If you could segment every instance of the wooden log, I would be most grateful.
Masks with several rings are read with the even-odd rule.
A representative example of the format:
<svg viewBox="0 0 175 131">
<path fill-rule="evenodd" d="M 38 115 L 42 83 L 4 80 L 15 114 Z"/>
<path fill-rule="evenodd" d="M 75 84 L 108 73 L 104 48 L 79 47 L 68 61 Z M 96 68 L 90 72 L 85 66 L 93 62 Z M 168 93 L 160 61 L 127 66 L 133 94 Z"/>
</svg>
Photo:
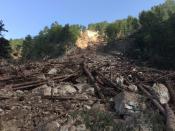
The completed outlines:
<svg viewBox="0 0 175 131">
<path fill-rule="evenodd" d="M 175 92 L 172 88 L 171 85 L 171 81 L 167 80 L 166 79 L 166 84 L 170 95 L 170 99 L 171 99 L 174 105 L 175 105 Z"/>
<path fill-rule="evenodd" d="M 110 80 L 104 77 L 101 73 L 97 72 L 96 71 L 97 74 L 102 80 L 105 84 L 112 87 L 116 90 L 118 91 L 122 91 L 122 88 L 118 85 Z"/>
<path fill-rule="evenodd" d="M 6 97 L 0 96 L 0 100 L 3 100 L 10 99 L 10 97 Z"/>
<path fill-rule="evenodd" d="M 12 86 L 13 90 L 29 90 L 34 88 L 48 83 L 48 81 L 46 80 L 35 80 L 37 81 L 33 81 L 25 82 L 20 84 L 16 84 Z M 62 76 L 51 78 L 50 79 L 50 80 L 59 81 L 59 82 L 68 80 L 69 79 L 76 76 L 78 74 L 73 74 L 66 76 Z"/>
<path fill-rule="evenodd" d="M 91 82 L 94 86 L 95 91 L 99 98 L 104 98 L 104 97 L 100 90 L 98 83 L 96 83 L 95 79 L 90 71 L 86 65 L 85 61 L 84 63 L 83 61 L 83 69 L 85 73 L 89 78 Z"/>
<path fill-rule="evenodd" d="M 166 114 L 166 131 L 175 131 L 175 115 L 173 111 L 169 106 L 168 104 L 165 104 Z"/>
<path fill-rule="evenodd" d="M 45 80 L 38 80 L 34 81 L 31 81 L 18 84 L 15 84 L 11 87 L 15 88 L 29 85 L 35 85 L 33 84 L 43 83 L 47 81 Z"/>
<path fill-rule="evenodd" d="M 53 100 L 51 99 L 58 100 L 63 100 L 61 101 L 67 100 L 71 100 L 84 101 L 102 101 L 102 99 L 94 99 L 90 98 L 90 99 L 85 98 L 81 98 L 69 97 L 57 96 L 53 96 L 47 95 L 49 96 L 42 96 L 43 99 L 49 99 Z"/>
<path fill-rule="evenodd" d="M 149 98 L 152 102 L 160 111 L 165 117 L 166 115 L 166 113 L 164 107 L 155 99 L 154 98 L 145 88 L 144 90 L 144 88 L 141 84 L 137 86 L 139 87 L 138 88 Z"/>
<path fill-rule="evenodd" d="M 39 83 L 28 85 L 23 86 L 19 87 L 13 88 L 13 90 L 29 90 L 37 87 L 48 83 L 46 82 L 41 82 L 43 83 Z"/>
</svg>

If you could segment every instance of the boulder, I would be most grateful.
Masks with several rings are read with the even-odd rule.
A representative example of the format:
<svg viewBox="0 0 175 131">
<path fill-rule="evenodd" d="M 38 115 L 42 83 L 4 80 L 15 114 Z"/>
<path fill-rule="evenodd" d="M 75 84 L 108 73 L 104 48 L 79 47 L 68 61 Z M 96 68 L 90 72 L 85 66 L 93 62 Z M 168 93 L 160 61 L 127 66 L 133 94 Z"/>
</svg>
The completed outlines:
<svg viewBox="0 0 175 131">
<path fill-rule="evenodd" d="M 123 115 L 131 115 L 136 113 L 140 113 L 139 112 L 144 110 L 146 108 L 142 96 L 141 96 L 138 94 L 131 92 L 123 92 L 115 96 L 114 100 L 115 104 L 115 109 L 118 114 Z"/>
<path fill-rule="evenodd" d="M 94 94 L 94 88 L 89 85 L 85 83 L 80 83 L 75 85 L 78 90 L 79 93 L 86 92 L 90 94 Z"/>
<path fill-rule="evenodd" d="M 53 75 L 57 74 L 57 69 L 53 68 L 51 70 L 50 69 L 48 73 L 49 75 Z"/>
<path fill-rule="evenodd" d="M 97 102 L 98 103 L 96 103 L 92 106 L 92 110 L 94 110 L 104 112 L 106 111 L 106 108 L 104 104 L 101 104 Z"/>
<path fill-rule="evenodd" d="M 128 86 L 128 88 L 130 91 L 137 92 L 138 90 L 137 86 L 132 84 Z"/>
<path fill-rule="evenodd" d="M 116 83 L 120 85 L 123 85 L 124 79 L 124 77 L 122 76 L 120 76 L 116 78 Z"/>
<path fill-rule="evenodd" d="M 152 88 L 153 88 L 154 93 L 153 91 L 154 94 L 159 100 L 161 104 L 165 104 L 168 103 L 168 102 L 170 99 L 169 93 L 167 87 L 165 85 L 157 83 L 155 83 Z"/>
<path fill-rule="evenodd" d="M 91 106 L 87 105 L 83 105 L 84 109 L 86 110 L 90 110 L 91 108 Z"/>
<path fill-rule="evenodd" d="M 42 80 L 46 80 L 46 78 L 44 74 L 38 74 L 40 75 L 36 76 L 37 78 Z"/>
<path fill-rule="evenodd" d="M 49 86 L 45 85 L 44 85 L 42 86 L 41 86 L 37 88 L 32 90 L 32 93 L 34 93 L 38 95 L 45 96 L 51 96 L 52 94 L 51 93 L 53 90 L 53 95 L 56 95 L 58 92 L 57 88 L 53 88 Z"/>
<path fill-rule="evenodd" d="M 76 131 L 87 131 L 86 125 L 85 124 L 81 124 L 76 126 Z"/>
<path fill-rule="evenodd" d="M 60 125 L 58 122 L 54 121 L 52 122 L 51 122 L 38 129 L 37 131 L 59 131 Z"/>
<path fill-rule="evenodd" d="M 16 96 L 19 97 L 20 97 L 24 96 L 24 92 L 20 90 L 17 90 L 16 92 Z"/>
<path fill-rule="evenodd" d="M 68 84 L 64 85 L 60 85 L 62 86 L 58 89 L 58 93 L 62 95 L 71 94 L 75 93 L 77 90 L 71 85 Z"/>
</svg>

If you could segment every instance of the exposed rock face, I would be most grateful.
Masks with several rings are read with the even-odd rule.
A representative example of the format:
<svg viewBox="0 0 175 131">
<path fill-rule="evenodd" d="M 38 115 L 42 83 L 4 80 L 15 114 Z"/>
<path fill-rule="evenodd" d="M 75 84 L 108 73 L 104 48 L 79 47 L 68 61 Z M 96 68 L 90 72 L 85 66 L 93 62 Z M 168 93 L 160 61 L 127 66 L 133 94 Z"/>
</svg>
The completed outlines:
<svg viewBox="0 0 175 131">
<path fill-rule="evenodd" d="M 161 104 L 165 104 L 168 103 L 168 102 L 170 99 L 169 93 L 167 87 L 165 85 L 157 83 L 156 82 L 153 86 L 153 89 L 154 93 L 159 100 Z"/>
<path fill-rule="evenodd" d="M 121 115 L 131 115 L 139 112 L 144 110 L 145 108 L 145 103 L 143 101 L 142 97 L 140 95 L 130 92 L 123 92 L 119 94 L 114 98 L 115 104 L 115 108 L 116 112 L 120 114 Z"/>
<path fill-rule="evenodd" d="M 100 42 L 99 36 L 98 32 L 93 31 L 89 30 L 84 31 L 86 32 L 81 32 L 80 36 L 77 41 L 76 43 L 77 47 L 82 48 L 80 49 L 85 49 L 86 48 L 91 44 L 98 44 L 96 43 Z"/>
</svg>

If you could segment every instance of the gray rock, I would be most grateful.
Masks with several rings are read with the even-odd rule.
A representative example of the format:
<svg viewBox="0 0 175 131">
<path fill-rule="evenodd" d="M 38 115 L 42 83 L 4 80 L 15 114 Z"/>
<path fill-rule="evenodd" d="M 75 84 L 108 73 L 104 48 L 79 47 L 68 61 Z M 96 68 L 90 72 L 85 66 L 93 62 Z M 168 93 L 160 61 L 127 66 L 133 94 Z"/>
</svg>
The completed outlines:
<svg viewBox="0 0 175 131">
<path fill-rule="evenodd" d="M 98 111 L 105 112 L 106 110 L 105 105 L 103 104 L 101 104 L 97 102 L 98 103 L 96 103 L 92 106 L 92 110 L 97 110 Z"/>
<path fill-rule="evenodd" d="M 81 124 L 76 126 L 76 131 L 87 131 L 86 126 L 85 124 Z"/>
<path fill-rule="evenodd" d="M 24 94 L 24 92 L 20 90 L 17 90 L 16 93 L 17 98 L 18 97 L 22 97 Z"/>
<path fill-rule="evenodd" d="M 89 88 L 87 87 L 88 85 L 84 83 L 80 83 L 75 85 L 77 88 L 79 93 L 83 93 L 81 92 L 85 91 L 85 89 Z"/>
<path fill-rule="evenodd" d="M 42 80 L 46 80 L 46 78 L 44 74 L 39 74 L 37 77 L 37 78 Z"/>
<path fill-rule="evenodd" d="M 114 100 L 115 104 L 115 108 L 116 112 L 120 114 L 121 115 L 130 115 L 138 113 L 146 108 L 145 105 L 145 104 L 141 96 L 135 93 L 131 92 L 123 92 L 115 96 Z"/>
<path fill-rule="evenodd" d="M 84 105 L 84 109 L 86 110 L 90 110 L 91 108 L 92 107 L 88 105 Z"/>
<path fill-rule="evenodd" d="M 86 92 L 90 94 L 94 94 L 94 88 L 89 85 L 86 83 L 80 83 L 75 85 L 77 88 L 79 93 Z"/>
<path fill-rule="evenodd" d="M 128 86 L 128 88 L 130 91 L 137 92 L 138 90 L 137 86 L 132 84 Z"/>
<path fill-rule="evenodd" d="M 57 88 L 53 88 L 49 86 L 45 85 L 44 85 L 42 86 L 41 86 L 37 88 L 32 90 L 32 93 L 34 93 L 38 95 L 45 96 L 51 96 L 52 95 L 51 92 L 53 92 L 53 95 L 56 95 L 58 92 Z"/>
<path fill-rule="evenodd" d="M 159 100 L 161 104 L 165 104 L 169 102 L 170 98 L 168 90 L 166 86 L 162 84 L 156 83 L 155 83 L 152 88 L 153 88 L 154 93 Z"/>
<path fill-rule="evenodd" d="M 3 109 L 0 108 L 0 113 L 1 115 L 5 113 Z"/>
<path fill-rule="evenodd" d="M 59 131 L 60 125 L 58 122 L 54 121 L 52 122 L 47 124 L 43 127 L 40 128 L 36 131 Z"/>
<path fill-rule="evenodd" d="M 86 92 L 89 94 L 94 95 L 95 93 L 95 91 L 93 87 L 86 89 Z"/>
<path fill-rule="evenodd" d="M 122 76 L 120 76 L 116 78 L 116 83 L 120 85 L 123 85 L 124 79 L 124 77 Z"/>
<path fill-rule="evenodd" d="M 53 68 L 51 70 L 50 69 L 48 73 L 49 75 L 53 75 L 57 74 L 57 69 Z"/>
<path fill-rule="evenodd" d="M 68 85 L 63 85 L 58 89 L 58 93 L 62 95 L 68 94 L 72 94 L 76 92 L 77 91 L 72 85 L 66 84 Z"/>
</svg>

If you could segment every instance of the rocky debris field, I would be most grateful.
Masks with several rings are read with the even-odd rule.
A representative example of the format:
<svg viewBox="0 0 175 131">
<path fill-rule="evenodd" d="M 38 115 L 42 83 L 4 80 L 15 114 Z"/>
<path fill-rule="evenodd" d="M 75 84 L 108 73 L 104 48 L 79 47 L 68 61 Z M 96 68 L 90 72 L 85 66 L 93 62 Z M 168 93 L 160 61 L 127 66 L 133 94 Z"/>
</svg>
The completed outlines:
<svg viewBox="0 0 175 131">
<path fill-rule="evenodd" d="M 63 57 L 49 60 L 44 60 L 40 62 L 27 62 L 24 64 L 11 64 L 2 59 L 0 62 L 0 131 L 118 131 L 133 131 L 168 131 L 175 130 L 175 119 L 174 115 L 175 107 L 175 97 L 174 93 L 175 81 L 175 71 L 160 70 L 144 66 L 140 66 L 133 60 L 129 60 L 120 53 L 114 56 L 98 52 L 98 54 L 95 50 L 87 49 L 85 50 L 78 50 Z"/>
</svg>

